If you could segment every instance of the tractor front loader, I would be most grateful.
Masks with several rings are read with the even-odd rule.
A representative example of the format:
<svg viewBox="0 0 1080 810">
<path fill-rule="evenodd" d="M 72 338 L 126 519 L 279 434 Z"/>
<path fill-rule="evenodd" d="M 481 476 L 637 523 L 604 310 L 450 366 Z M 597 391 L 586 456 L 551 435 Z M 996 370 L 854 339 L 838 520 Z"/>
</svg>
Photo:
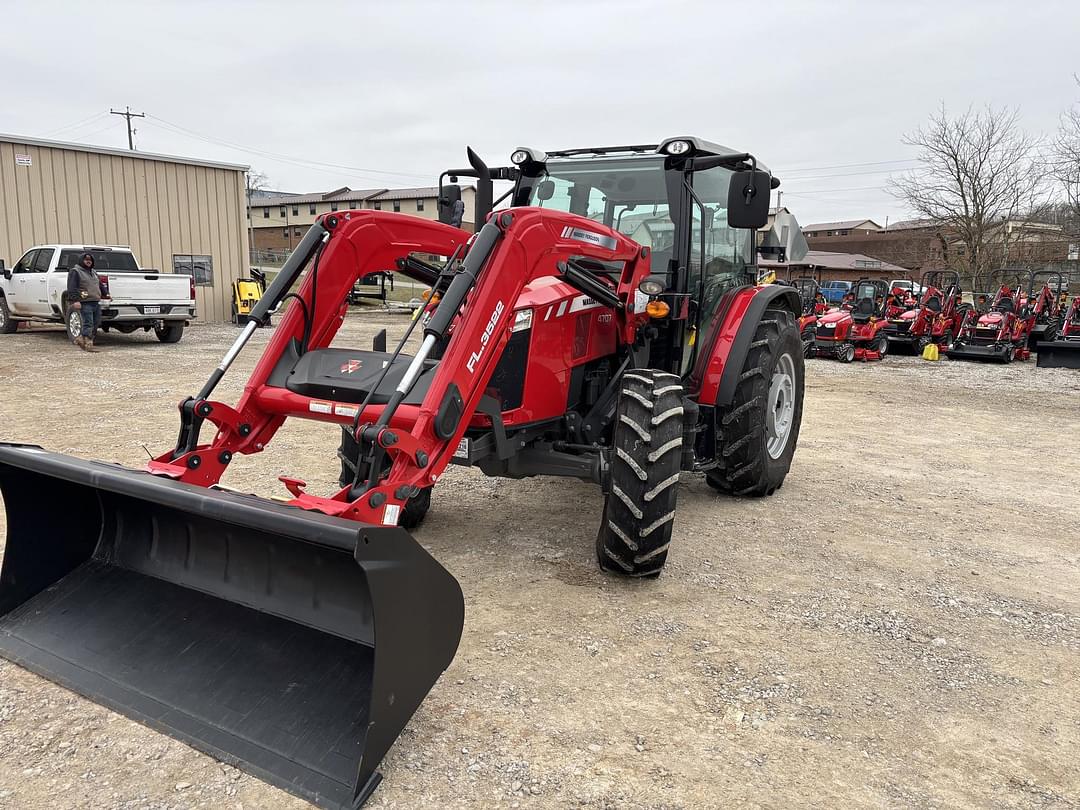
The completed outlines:
<svg viewBox="0 0 1080 810">
<path fill-rule="evenodd" d="M 33 446 L 0 445 L 0 484 L 8 514 L 7 546 L 0 575 L 0 655 L 327 808 L 358 807 L 379 783 L 378 764 L 456 652 L 465 616 L 458 582 L 405 531 L 421 521 L 448 463 L 465 464 L 499 476 L 561 475 L 595 482 L 606 495 L 595 541 L 599 566 L 616 575 L 656 577 L 670 554 L 680 473 L 699 471 L 721 493 L 767 496 L 780 487 L 793 460 L 804 395 L 799 296 L 789 287 L 756 285 L 756 233 L 767 221 L 770 188 L 779 184 L 752 156 L 694 138 L 672 138 L 659 145 L 543 152 L 519 148 L 508 167 L 488 169 L 470 149 L 471 168 L 452 172 L 479 178 L 475 235 L 448 224 L 387 212 L 359 210 L 321 216 L 252 310 L 240 335 L 198 394 L 181 402 L 176 444 L 139 471 L 57 455 Z M 284 475 L 285 504 L 218 487 L 234 456 L 262 452 L 288 417 L 341 425 L 343 470 L 340 489 L 320 495 Z M 387 267 L 431 285 L 434 304 L 412 321 L 392 351 L 382 335 L 369 350 L 331 347 L 355 280 Z M 237 404 L 212 399 L 213 391 L 256 329 L 288 303 Z M 512 180 L 509 207 L 492 213 L 491 179 Z M 420 344 L 414 355 L 403 351 L 414 336 Z M 446 257 L 437 266 L 414 254 Z"/>
<path fill-rule="evenodd" d="M 1037 358 L 1037 367 L 1080 368 L 1080 295 L 1075 295 L 1068 304 L 1060 321 L 1060 329 L 1053 336 L 1046 336 L 1036 344 Z"/>
</svg>

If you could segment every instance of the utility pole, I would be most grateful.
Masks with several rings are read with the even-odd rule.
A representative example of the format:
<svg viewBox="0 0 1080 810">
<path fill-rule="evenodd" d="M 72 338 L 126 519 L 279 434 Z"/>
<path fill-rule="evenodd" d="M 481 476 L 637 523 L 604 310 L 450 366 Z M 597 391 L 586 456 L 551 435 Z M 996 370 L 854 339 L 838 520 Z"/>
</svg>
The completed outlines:
<svg viewBox="0 0 1080 810">
<path fill-rule="evenodd" d="M 135 151 L 133 140 L 133 132 L 131 122 L 131 118 L 146 118 L 145 113 L 132 113 L 129 106 L 123 111 L 118 111 L 110 108 L 110 114 L 119 115 L 125 117 L 127 125 L 127 131 L 129 146 L 129 150 Z"/>
</svg>

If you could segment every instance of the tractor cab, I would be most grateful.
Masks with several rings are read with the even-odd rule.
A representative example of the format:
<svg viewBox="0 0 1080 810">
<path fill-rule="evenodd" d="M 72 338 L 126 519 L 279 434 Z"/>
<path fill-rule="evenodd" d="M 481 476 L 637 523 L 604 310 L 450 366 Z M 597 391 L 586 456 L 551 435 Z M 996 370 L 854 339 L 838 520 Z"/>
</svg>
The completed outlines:
<svg viewBox="0 0 1080 810">
<path fill-rule="evenodd" d="M 854 323 L 866 323 L 874 319 L 885 318 L 889 289 L 888 284 L 880 279 L 859 279 L 853 288 L 851 312 Z"/>
<path fill-rule="evenodd" d="M 821 291 L 821 274 L 820 270 L 815 271 L 813 275 L 804 275 L 792 278 L 790 268 L 789 270 L 788 284 L 796 289 L 799 295 L 803 315 L 820 315 L 827 311 L 828 305 Z"/>
<path fill-rule="evenodd" d="M 648 297 L 668 305 L 669 315 L 655 324 L 659 337 L 651 342 L 649 365 L 687 374 L 699 358 L 709 354 L 716 335 L 710 327 L 721 312 L 728 293 L 757 284 L 758 228 L 767 221 L 770 190 L 780 184 L 752 155 L 689 136 L 653 145 L 587 148 L 544 152 L 526 147 L 514 150 L 511 169 L 486 170 L 492 175 L 515 181 L 507 195 L 511 207 L 528 206 L 575 214 L 626 236 L 649 251 L 651 274 L 647 281 Z M 775 221 L 767 243 L 773 255 L 789 261 L 802 259 L 808 247 L 794 218 L 783 212 Z M 566 229 L 565 237 L 601 245 L 610 237 L 583 227 Z M 606 284 L 620 268 L 606 268 L 599 283 Z"/>
</svg>

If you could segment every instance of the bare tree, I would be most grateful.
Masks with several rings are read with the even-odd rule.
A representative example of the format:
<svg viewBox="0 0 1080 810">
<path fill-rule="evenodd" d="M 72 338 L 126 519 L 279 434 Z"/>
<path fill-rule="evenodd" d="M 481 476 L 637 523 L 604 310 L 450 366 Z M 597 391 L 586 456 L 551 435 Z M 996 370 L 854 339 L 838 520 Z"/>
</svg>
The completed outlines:
<svg viewBox="0 0 1080 810">
<path fill-rule="evenodd" d="M 246 196 L 248 223 L 249 239 L 249 255 L 255 248 L 253 223 L 251 213 L 252 199 L 255 193 L 261 191 L 266 190 L 269 186 L 269 177 L 264 173 L 254 169 L 249 169 L 246 174 Z"/>
<path fill-rule="evenodd" d="M 1071 238 L 1080 239 L 1080 102 L 1062 114 L 1057 134 L 1051 146 L 1049 163 L 1051 172 L 1064 191 L 1064 221 L 1061 223 Z M 1074 75 L 1074 78 L 1080 86 L 1080 77 Z"/>
<path fill-rule="evenodd" d="M 907 203 L 916 215 L 932 222 L 941 230 L 949 265 L 971 277 L 973 286 L 977 286 L 987 271 L 1007 257 L 1010 237 L 1005 222 L 1034 207 L 1043 186 L 1038 153 L 1041 141 L 1020 129 L 1017 110 L 986 108 L 951 117 L 943 104 L 926 125 L 905 136 L 903 142 L 918 149 L 922 167 L 890 182 L 892 193 Z M 948 250 L 949 240 L 956 244 Z"/>
</svg>

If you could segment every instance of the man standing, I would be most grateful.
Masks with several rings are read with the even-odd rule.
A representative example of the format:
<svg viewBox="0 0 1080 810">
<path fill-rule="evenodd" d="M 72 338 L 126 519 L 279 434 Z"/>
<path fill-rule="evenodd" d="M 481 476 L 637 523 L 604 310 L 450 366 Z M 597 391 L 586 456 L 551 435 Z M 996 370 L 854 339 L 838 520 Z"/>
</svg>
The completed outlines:
<svg viewBox="0 0 1080 810">
<path fill-rule="evenodd" d="M 94 257 L 89 253 L 84 253 L 77 264 L 70 269 L 67 282 L 67 293 L 72 308 L 81 312 L 81 326 L 80 335 L 74 339 L 74 343 L 85 351 L 94 352 L 101 351 L 94 346 L 93 340 L 101 320 L 100 302 L 102 298 L 101 281 L 94 269 Z"/>
</svg>

